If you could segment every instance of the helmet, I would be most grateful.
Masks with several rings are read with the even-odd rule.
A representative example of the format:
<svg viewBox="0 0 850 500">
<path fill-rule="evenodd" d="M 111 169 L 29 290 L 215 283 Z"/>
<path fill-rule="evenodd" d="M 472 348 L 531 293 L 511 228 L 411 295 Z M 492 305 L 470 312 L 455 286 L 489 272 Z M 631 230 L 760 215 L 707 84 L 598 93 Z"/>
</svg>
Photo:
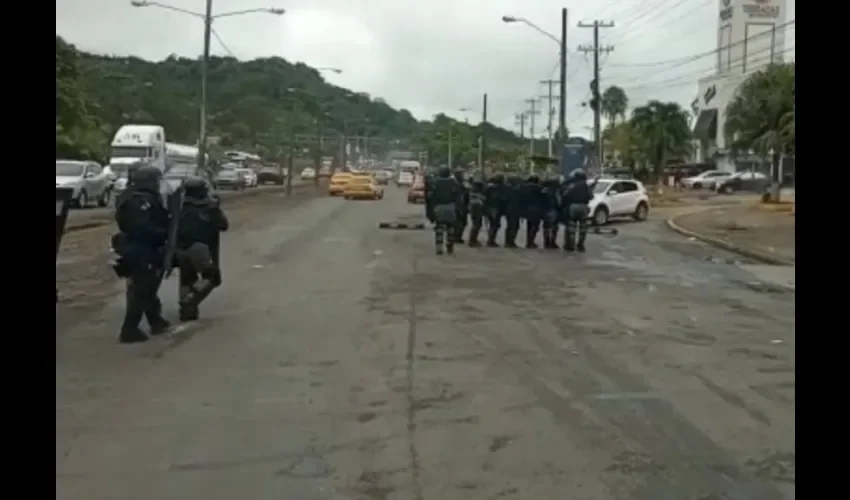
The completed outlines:
<svg viewBox="0 0 850 500">
<path fill-rule="evenodd" d="M 498 184 L 500 184 L 504 182 L 505 178 L 504 174 L 498 173 L 500 174 L 494 174 L 491 178 L 491 182 Z"/>
<path fill-rule="evenodd" d="M 529 175 L 527 179 L 527 182 L 535 184 L 539 183 L 540 181 L 539 177 L 537 175 L 531 174 L 533 175 Z"/>
<path fill-rule="evenodd" d="M 134 168 L 129 169 L 130 182 L 137 188 L 153 190 L 158 192 L 162 176 L 162 172 L 157 168 L 144 164 L 142 164 Z"/>
<path fill-rule="evenodd" d="M 451 170 L 447 167 L 441 167 L 438 171 L 438 177 L 443 178 L 447 178 L 451 177 Z"/>
<path fill-rule="evenodd" d="M 183 183 L 184 192 L 187 197 L 198 199 L 205 199 L 208 195 L 208 188 L 206 183 L 202 178 L 196 177 L 188 177 Z"/>
<path fill-rule="evenodd" d="M 572 180 L 579 181 L 583 181 L 587 179 L 587 176 L 584 170 L 580 169 L 577 169 L 572 172 L 570 176 Z"/>
<path fill-rule="evenodd" d="M 453 173 L 454 177 L 457 181 L 462 183 L 464 181 L 465 173 L 464 171 L 460 169 L 456 169 Z"/>
</svg>

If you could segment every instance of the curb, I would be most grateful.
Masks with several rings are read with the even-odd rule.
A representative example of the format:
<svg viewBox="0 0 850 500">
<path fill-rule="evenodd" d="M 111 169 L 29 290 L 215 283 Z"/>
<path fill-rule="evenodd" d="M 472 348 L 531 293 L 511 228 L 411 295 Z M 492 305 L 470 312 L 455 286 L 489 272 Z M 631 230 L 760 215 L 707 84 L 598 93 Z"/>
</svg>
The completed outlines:
<svg viewBox="0 0 850 500">
<path fill-rule="evenodd" d="M 664 224 L 671 230 L 684 236 L 697 239 L 708 244 L 743 256 L 766 264 L 788 266 L 795 266 L 795 262 L 760 251 L 745 248 L 722 239 L 698 233 L 685 228 L 676 223 L 677 218 L 701 212 L 695 211 L 682 214 L 666 219 Z"/>
</svg>

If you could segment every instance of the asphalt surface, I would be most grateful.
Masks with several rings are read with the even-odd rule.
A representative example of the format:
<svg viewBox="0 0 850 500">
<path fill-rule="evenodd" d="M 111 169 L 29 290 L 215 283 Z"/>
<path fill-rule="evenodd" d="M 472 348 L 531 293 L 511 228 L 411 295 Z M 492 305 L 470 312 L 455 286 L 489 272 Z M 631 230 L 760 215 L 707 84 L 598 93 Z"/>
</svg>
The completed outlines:
<svg viewBox="0 0 850 500">
<path fill-rule="evenodd" d="M 619 237 L 594 237 L 585 255 L 529 250 L 459 248 L 456 256 L 433 256 L 432 232 L 377 230 L 377 222 L 417 217 L 423 207 L 405 205 L 403 192 L 389 188 L 383 202 L 348 202 L 335 198 L 314 199 L 285 212 L 268 227 L 227 236 L 224 246 L 224 285 L 202 305 L 203 320 L 142 345 L 122 346 L 114 342 L 122 308 L 119 296 L 91 322 L 57 329 L 57 497 L 64 500 L 139 499 L 228 500 L 331 499 L 378 500 L 544 499 L 559 500 L 771 500 L 795 498 L 795 308 L 793 286 L 781 286 L 759 267 L 665 231 L 660 221 L 620 225 Z M 175 317 L 176 284 L 171 279 L 161 293 L 169 316 Z"/>
</svg>

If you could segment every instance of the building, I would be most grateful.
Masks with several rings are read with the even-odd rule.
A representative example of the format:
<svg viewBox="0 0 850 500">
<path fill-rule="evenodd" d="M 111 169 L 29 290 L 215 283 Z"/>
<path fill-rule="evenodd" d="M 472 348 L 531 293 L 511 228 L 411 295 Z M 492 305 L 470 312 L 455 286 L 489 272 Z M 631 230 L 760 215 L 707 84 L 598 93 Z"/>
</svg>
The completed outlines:
<svg viewBox="0 0 850 500">
<path fill-rule="evenodd" d="M 785 0 L 718 0 L 719 7 L 715 74 L 698 80 L 698 96 L 691 104 L 695 117 L 693 132 L 698 144 L 696 158 L 697 162 L 715 161 L 719 169 L 735 172 L 735 164 L 728 151 L 724 131 L 725 109 L 732 100 L 737 89 L 747 76 L 769 64 L 784 62 L 787 6 Z"/>
</svg>

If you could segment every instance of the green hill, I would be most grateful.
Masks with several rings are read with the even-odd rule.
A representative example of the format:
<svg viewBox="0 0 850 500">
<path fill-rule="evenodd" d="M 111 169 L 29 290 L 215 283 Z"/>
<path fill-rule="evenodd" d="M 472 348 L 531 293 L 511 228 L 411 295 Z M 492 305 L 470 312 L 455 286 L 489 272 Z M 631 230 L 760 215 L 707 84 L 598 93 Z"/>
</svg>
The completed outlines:
<svg viewBox="0 0 850 500">
<path fill-rule="evenodd" d="M 212 57 L 208 71 L 208 135 L 219 137 L 221 146 L 253 151 L 277 159 L 292 142 L 300 149 L 314 147 L 319 133 L 326 137 L 324 154 L 333 154 L 338 148 L 338 136 L 344 130 L 348 136 L 367 136 L 371 150 L 379 154 L 390 149 L 424 151 L 436 158 L 446 158 L 448 129 L 452 128 L 454 150 L 457 163 L 475 160 L 477 128 L 441 115 L 434 116 L 434 121 L 417 121 L 408 110 L 392 108 L 381 99 L 335 86 L 325 81 L 317 70 L 301 63 L 293 64 L 281 58 L 267 58 L 243 61 L 230 58 Z M 129 122 L 162 124 L 171 142 L 196 143 L 198 134 L 198 106 L 200 90 L 200 66 L 197 60 L 173 56 L 157 63 L 138 58 L 98 55 L 80 51 L 57 35 L 56 39 L 57 103 L 57 156 L 103 158 L 109 138 L 119 125 Z M 514 158 L 521 147 L 520 139 L 510 131 L 486 123 L 489 159 L 501 161 Z"/>
</svg>

